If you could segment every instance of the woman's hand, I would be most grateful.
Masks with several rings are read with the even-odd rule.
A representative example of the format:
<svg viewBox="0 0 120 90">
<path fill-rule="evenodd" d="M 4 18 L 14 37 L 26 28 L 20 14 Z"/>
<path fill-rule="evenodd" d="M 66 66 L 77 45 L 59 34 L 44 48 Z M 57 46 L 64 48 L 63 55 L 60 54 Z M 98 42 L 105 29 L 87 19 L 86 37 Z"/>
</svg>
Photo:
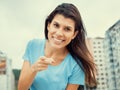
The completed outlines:
<svg viewBox="0 0 120 90">
<path fill-rule="evenodd" d="M 52 58 L 48 58 L 44 56 L 43 56 L 38 59 L 40 60 L 36 60 L 38 61 L 34 63 L 31 67 L 32 71 L 34 72 L 43 71 L 41 70 L 45 70 L 49 67 L 47 66 L 55 62 Z"/>
</svg>

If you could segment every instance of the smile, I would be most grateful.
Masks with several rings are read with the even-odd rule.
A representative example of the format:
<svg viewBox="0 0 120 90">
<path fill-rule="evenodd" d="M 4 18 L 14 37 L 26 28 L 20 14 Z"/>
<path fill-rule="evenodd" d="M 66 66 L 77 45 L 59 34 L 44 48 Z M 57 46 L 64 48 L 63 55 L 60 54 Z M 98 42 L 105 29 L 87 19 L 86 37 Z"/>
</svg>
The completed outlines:
<svg viewBox="0 0 120 90">
<path fill-rule="evenodd" d="M 53 39 L 56 44 L 60 44 L 64 42 L 64 40 L 58 39 L 54 37 L 53 38 Z"/>
</svg>

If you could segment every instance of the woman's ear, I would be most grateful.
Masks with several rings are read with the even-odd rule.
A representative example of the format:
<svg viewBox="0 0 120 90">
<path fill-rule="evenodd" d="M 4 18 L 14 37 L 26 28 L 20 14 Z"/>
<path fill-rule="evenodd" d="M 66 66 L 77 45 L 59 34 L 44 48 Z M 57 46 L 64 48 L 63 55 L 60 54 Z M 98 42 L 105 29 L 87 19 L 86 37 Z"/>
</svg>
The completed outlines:
<svg viewBox="0 0 120 90">
<path fill-rule="evenodd" d="M 73 39 L 77 36 L 78 32 L 78 31 L 77 29 L 74 33 L 73 37 L 71 38 Z"/>
</svg>

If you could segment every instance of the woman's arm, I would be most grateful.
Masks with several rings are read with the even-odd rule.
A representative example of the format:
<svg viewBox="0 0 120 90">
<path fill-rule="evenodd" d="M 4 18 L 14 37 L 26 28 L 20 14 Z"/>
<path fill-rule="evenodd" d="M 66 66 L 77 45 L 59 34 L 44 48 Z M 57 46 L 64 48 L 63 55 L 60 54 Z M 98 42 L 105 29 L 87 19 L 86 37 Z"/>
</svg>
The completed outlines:
<svg viewBox="0 0 120 90">
<path fill-rule="evenodd" d="M 32 68 L 29 62 L 30 61 L 24 61 L 21 72 L 19 79 L 18 86 L 18 90 L 28 90 L 32 83 L 37 72 L 32 70 Z"/>
<path fill-rule="evenodd" d="M 55 61 L 54 60 L 50 58 L 46 58 L 44 55 L 43 57 L 39 57 L 41 58 L 35 62 L 35 63 L 31 65 L 29 62 L 30 61 L 24 61 L 20 76 L 18 84 L 18 90 L 28 90 L 30 87 L 33 81 L 35 76 L 36 76 L 37 72 L 47 69 L 49 64 L 51 64 Z"/>
<path fill-rule="evenodd" d="M 79 85 L 77 84 L 68 84 L 66 90 L 78 90 Z"/>
</svg>

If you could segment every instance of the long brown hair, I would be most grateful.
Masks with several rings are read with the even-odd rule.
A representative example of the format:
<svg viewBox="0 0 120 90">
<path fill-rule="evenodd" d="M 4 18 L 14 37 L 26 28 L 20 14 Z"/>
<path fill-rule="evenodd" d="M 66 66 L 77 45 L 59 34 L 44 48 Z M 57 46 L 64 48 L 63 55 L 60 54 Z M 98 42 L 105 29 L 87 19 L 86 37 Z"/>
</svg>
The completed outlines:
<svg viewBox="0 0 120 90">
<path fill-rule="evenodd" d="M 67 49 L 68 49 L 70 53 L 79 65 L 83 70 L 85 73 L 85 80 L 87 85 L 92 86 L 90 85 L 95 85 L 97 84 L 96 79 L 96 66 L 93 60 L 93 58 L 86 45 L 86 31 L 83 24 L 81 16 L 77 8 L 72 4 L 67 3 L 63 3 L 63 4 L 57 6 L 51 13 L 47 18 L 45 22 L 45 38 L 48 39 L 48 32 L 47 27 L 48 23 L 51 23 L 53 19 L 56 14 L 60 14 L 68 18 L 70 18 L 75 21 L 75 32 L 77 29 L 78 33 L 77 35 L 69 44 L 68 46 L 67 44 Z"/>
</svg>

